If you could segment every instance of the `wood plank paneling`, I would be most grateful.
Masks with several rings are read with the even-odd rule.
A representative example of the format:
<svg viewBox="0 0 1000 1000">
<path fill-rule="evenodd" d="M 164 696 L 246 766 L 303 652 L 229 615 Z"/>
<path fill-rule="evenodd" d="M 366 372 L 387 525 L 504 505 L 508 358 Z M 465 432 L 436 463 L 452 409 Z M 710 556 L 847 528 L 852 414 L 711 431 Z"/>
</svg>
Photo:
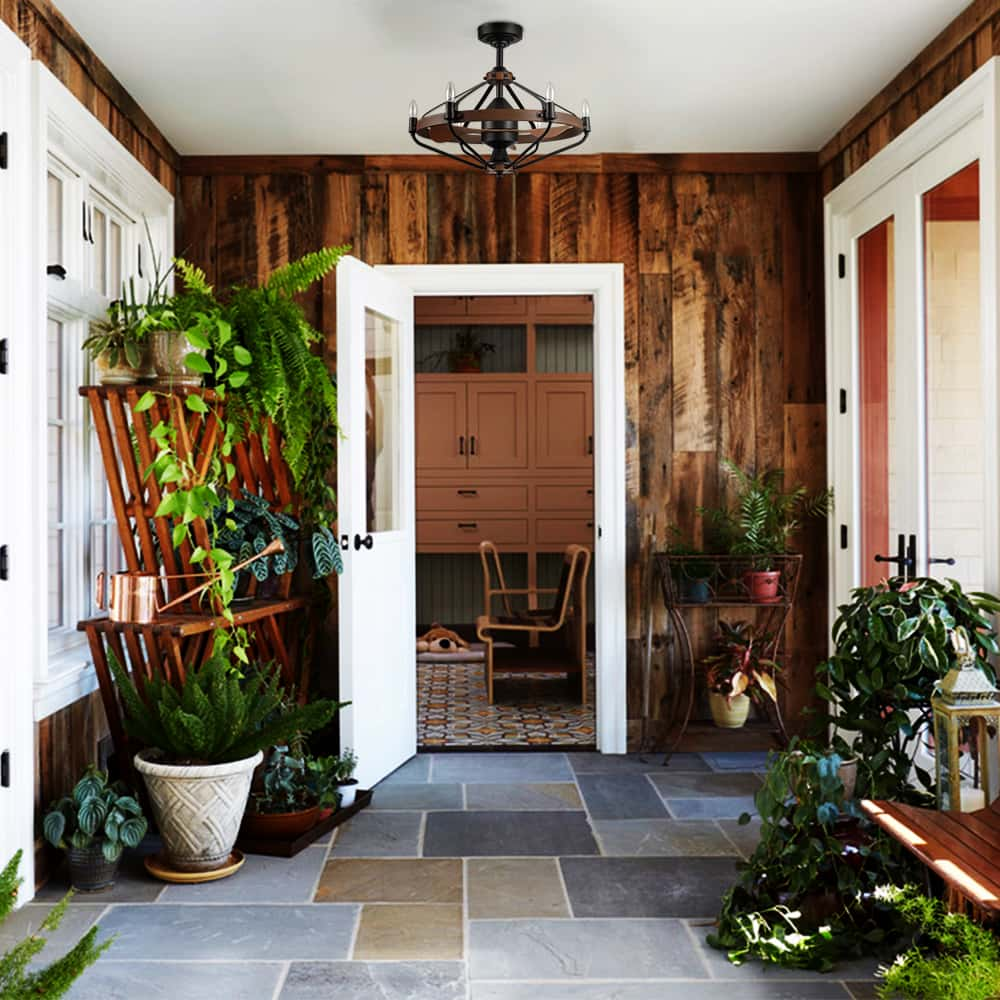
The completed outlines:
<svg viewBox="0 0 1000 1000">
<path fill-rule="evenodd" d="M 213 207 L 218 283 L 242 274 L 263 276 L 269 267 L 309 248 L 307 237 L 326 244 L 349 242 L 366 262 L 456 263 L 618 261 L 624 265 L 627 453 L 628 705 L 631 735 L 662 740 L 670 691 L 669 650 L 662 611 L 657 608 L 650 694 L 653 716 L 644 728 L 637 724 L 643 701 L 641 624 L 646 597 L 641 590 L 643 541 L 654 511 L 661 540 L 668 522 L 695 529 L 697 506 L 719 502 L 721 483 L 719 460 L 726 454 L 771 465 L 816 463 L 810 474 L 825 474 L 824 444 L 809 421 L 823 420 L 823 348 L 819 179 L 796 162 L 762 159 L 755 173 L 740 158 L 719 160 L 731 171 L 677 170 L 680 161 L 638 157 L 633 171 L 618 169 L 624 161 L 599 158 L 574 171 L 574 157 L 555 159 L 560 168 L 501 181 L 445 167 L 440 160 L 368 157 L 347 161 L 336 158 L 264 158 L 185 161 L 198 172 L 183 181 L 184 201 Z M 825 558 L 819 551 L 801 615 L 802 636 L 789 632 L 797 664 L 790 682 L 797 692 L 791 705 L 809 702 L 813 666 L 826 631 Z M 330 364 L 335 358 L 334 280 L 329 278 L 318 297 Z M 197 244 L 208 257 L 212 224 L 199 222 L 189 240 L 187 220 L 196 218 L 185 206 L 177 245 Z"/>
</svg>

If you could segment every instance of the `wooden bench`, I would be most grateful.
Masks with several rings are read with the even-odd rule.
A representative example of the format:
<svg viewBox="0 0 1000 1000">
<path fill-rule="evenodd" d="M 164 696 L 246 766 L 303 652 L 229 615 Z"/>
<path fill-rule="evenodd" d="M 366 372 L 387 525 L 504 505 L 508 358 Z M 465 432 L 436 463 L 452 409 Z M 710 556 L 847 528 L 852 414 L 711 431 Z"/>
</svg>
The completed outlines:
<svg viewBox="0 0 1000 1000">
<path fill-rule="evenodd" d="M 885 801 L 862 800 L 862 807 L 870 818 L 944 880 L 948 890 L 948 907 L 957 912 L 968 912 L 973 918 L 986 922 L 1000 918 L 1000 800 L 977 812 L 938 811 Z"/>
</svg>

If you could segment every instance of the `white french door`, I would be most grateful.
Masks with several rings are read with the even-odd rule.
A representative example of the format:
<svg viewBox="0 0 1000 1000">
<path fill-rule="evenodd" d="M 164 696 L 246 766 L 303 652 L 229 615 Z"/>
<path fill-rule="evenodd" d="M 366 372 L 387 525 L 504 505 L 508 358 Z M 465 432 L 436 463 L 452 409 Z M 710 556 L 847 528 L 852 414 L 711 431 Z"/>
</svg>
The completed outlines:
<svg viewBox="0 0 1000 1000">
<path fill-rule="evenodd" d="M 359 757 L 357 776 L 361 788 L 369 788 L 416 753 L 415 590 L 415 516 L 413 291 L 351 257 L 344 257 L 337 266 L 337 370 L 339 419 L 343 434 L 338 450 L 338 521 L 345 566 L 339 581 L 340 698 L 353 703 L 340 714 L 341 748 L 351 747 Z"/>
<path fill-rule="evenodd" d="M 838 604 L 847 599 L 850 588 L 897 575 L 952 577 L 968 590 L 996 589 L 1000 567 L 997 527 L 996 353 L 993 182 L 989 168 L 980 169 L 984 156 L 984 119 L 980 114 L 917 158 L 856 206 L 834 219 L 833 248 L 840 260 L 831 293 L 834 321 L 829 332 L 832 466 L 838 506 L 834 539 L 835 597 Z"/>
</svg>

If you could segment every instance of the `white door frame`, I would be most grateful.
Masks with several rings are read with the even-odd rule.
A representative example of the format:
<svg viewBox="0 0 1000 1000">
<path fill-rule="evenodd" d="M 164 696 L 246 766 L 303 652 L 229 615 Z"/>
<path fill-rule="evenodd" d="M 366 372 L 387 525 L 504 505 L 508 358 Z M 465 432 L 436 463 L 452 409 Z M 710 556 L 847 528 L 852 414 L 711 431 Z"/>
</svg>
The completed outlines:
<svg viewBox="0 0 1000 1000">
<path fill-rule="evenodd" d="M 596 630 L 596 693 L 597 749 L 603 753 L 625 753 L 627 741 L 626 618 L 626 452 L 624 326 L 624 266 L 620 263 L 598 264 L 396 265 L 381 265 L 377 268 L 411 287 L 415 295 L 592 295 L 594 301 L 595 537 Z"/>
<path fill-rule="evenodd" d="M 3 83 L 0 99 L 0 128 L 8 134 L 8 166 L 0 175 L 0 336 L 8 341 L 9 373 L 0 376 L 0 455 L 9 479 L 0 498 L 0 543 L 8 547 L 10 579 L 0 583 L 5 592 L 0 603 L 0 629 L 5 647 L 0 666 L 0 709 L 6 742 L 0 750 L 10 750 L 10 787 L 0 789 L 0 867 L 16 848 L 24 851 L 19 871 L 24 883 L 18 898 L 22 903 L 32 899 L 34 884 L 34 794 L 35 774 L 34 723 L 32 706 L 34 667 L 32 589 L 35 572 L 30 529 L 33 517 L 29 486 L 35 458 L 30 435 L 23 433 L 32 400 L 32 322 L 33 256 L 25 250 L 32 242 L 32 152 L 30 52 L 8 28 L 0 23 L 0 73 Z"/>
<path fill-rule="evenodd" d="M 829 523 L 830 581 L 829 594 L 831 622 L 859 579 L 861 509 L 859 455 L 859 368 L 856 287 L 857 236 L 867 213 L 873 226 L 879 222 L 883 207 L 891 204 L 898 220 L 919 218 L 921 192 L 919 183 L 906 191 L 895 181 L 947 141 L 974 130 L 980 163 L 981 328 L 983 333 L 983 398 L 986 409 L 985 431 L 986 467 L 985 584 L 994 593 L 1000 586 L 1000 464 L 997 459 L 1000 439 L 1000 409 L 995 392 L 998 376 L 998 285 L 1000 281 L 1000 231 L 997 213 L 1000 184 L 997 169 L 997 144 L 1000 131 L 1000 60 L 995 56 L 824 199 L 826 318 L 826 364 L 828 409 L 828 478 L 837 492 L 837 512 Z M 924 290 L 919 260 L 902 260 L 905 249 L 897 248 L 896 324 L 911 323 L 924 328 Z M 848 548 L 841 548 L 841 525 L 847 527 Z M 846 410 L 841 404 L 841 390 L 846 391 Z M 840 278 L 842 254 L 845 277 Z M 919 254 L 919 245 L 908 250 Z M 911 278 L 915 264 L 917 280 Z M 905 270 L 906 281 L 898 280 Z"/>
</svg>

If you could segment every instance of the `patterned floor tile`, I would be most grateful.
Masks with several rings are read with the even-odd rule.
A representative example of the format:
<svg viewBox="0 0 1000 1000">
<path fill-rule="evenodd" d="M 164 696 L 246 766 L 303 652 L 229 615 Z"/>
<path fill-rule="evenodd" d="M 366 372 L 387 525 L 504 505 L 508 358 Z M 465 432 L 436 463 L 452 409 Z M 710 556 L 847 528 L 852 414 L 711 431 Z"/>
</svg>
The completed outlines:
<svg viewBox="0 0 1000 1000">
<path fill-rule="evenodd" d="M 509 812 L 469 811 L 431 813 L 427 815 L 423 852 L 425 857 L 476 857 L 597 855 L 598 849 L 584 812 Z"/>
<path fill-rule="evenodd" d="M 463 875 L 461 859 L 389 859 L 335 858 L 328 862 L 321 877 L 315 898 L 316 902 L 459 903 L 463 902 Z"/>
<path fill-rule="evenodd" d="M 353 959 L 370 960 L 460 960 L 463 956 L 463 924 L 461 905 L 432 904 L 397 905 L 391 904 L 367 904 L 363 908 L 353 955 Z"/>
<path fill-rule="evenodd" d="M 468 912 L 469 919 L 551 917 L 566 917 L 570 915 L 556 858 L 485 858 L 466 861 Z"/>
</svg>

